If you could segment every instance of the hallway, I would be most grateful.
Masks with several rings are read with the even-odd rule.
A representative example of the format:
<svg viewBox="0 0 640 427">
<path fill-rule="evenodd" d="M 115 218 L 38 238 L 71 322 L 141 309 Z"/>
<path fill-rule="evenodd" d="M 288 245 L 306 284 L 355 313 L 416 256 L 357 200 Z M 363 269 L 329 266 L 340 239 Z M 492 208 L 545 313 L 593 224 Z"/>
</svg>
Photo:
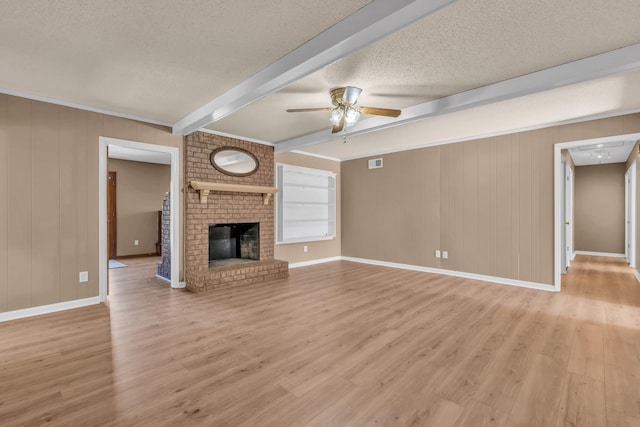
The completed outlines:
<svg viewBox="0 0 640 427">
<path fill-rule="evenodd" d="M 606 405 L 606 426 L 627 426 L 638 425 L 640 412 L 640 323 L 640 285 L 625 259 L 582 255 L 578 255 L 572 263 L 567 275 L 563 276 L 561 296 L 577 309 L 572 314 L 576 322 L 568 371 L 581 375 L 574 391 L 564 395 L 580 397 L 580 408 L 571 404 L 568 398 L 564 409 L 567 413 L 576 412 L 594 413 Z M 570 417 L 577 425 L 585 425 L 586 418 Z M 570 380 L 568 387 L 573 386 Z"/>
</svg>

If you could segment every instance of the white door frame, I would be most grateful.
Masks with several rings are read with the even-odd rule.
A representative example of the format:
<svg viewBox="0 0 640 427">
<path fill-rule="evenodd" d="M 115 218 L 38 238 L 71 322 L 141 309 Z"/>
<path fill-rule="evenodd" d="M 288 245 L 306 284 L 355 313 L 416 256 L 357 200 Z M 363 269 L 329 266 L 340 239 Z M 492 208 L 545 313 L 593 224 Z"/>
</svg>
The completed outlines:
<svg viewBox="0 0 640 427">
<path fill-rule="evenodd" d="M 570 267 L 573 256 L 573 236 L 572 238 L 574 224 L 573 223 L 573 176 L 571 167 L 567 163 L 565 171 L 565 233 L 566 257 L 566 268 Z"/>
<path fill-rule="evenodd" d="M 108 146 L 116 146 L 170 154 L 171 158 L 170 215 L 171 277 L 171 288 L 183 288 L 185 286 L 179 282 L 180 261 L 179 250 L 180 245 L 179 208 L 179 148 L 137 142 L 105 137 L 99 137 L 99 267 L 99 294 L 100 302 L 106 301 L 107 295 L 108 268 L 107 251 L 107 171 Z"/>
<path fill-rule="evenodd" d="M 561 270 L 561 274 L 566 274 L 568 265 L 567 250 L 566 251 L 567 241 L 566 226 L 564 226 L 561 234 L 560 251 Z M 566 190 L 567 186 L 563 185 L 561 188 L 561 222 L 566 225 L 567 211 L 567 202 L 566 204 L 567 197 Z M 561 160 L 561 165 L 563 176 L 563 183 L 565 182 L 566 172 L 569 166 L 563 157 Z"/>
<path fill-rule="evenodd" d="M 636 162 L 635 160 L 625 173 L 625 256 L 631 268 L 636 268 L 636 207 Z"/>
<path fill-rule="evenodd" d="M 640 133 L 633 134 L 626 134 L 608 137 L 557 143 L 554 146 L 554 290 L 559 292 L 561 288 L 562 259 L 562 238 L 564 227 L 562 212 L 564 202 L 563 197 L 564 180 L 565 174 L 563 168 L 561 150 L 576 147 L 582 145 L 588 145 L 625 140 L 640 140 Z"/>
</svg>

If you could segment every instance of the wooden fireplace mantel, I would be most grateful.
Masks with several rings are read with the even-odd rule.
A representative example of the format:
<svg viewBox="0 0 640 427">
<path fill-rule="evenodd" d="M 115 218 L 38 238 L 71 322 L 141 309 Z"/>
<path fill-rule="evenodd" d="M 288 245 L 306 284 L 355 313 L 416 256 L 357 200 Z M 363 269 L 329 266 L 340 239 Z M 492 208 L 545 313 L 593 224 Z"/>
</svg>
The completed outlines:
<svg viewBox="0 0 640 427">
<path fill-rule="evenodd" d="M 268 205 L 274 193 L 275 193 L 279 190 L 275 187 L 257 186 L 236 184 L 204 182 L 200 181 L 191 181 L 190 183 L 191 187 L 199 192 L 201 204 L 207 204 L 207 199 L 210 191 L 228 192 L 261 193 L 263 196 L 263 201 L 264 205 Z"/>
</svg>

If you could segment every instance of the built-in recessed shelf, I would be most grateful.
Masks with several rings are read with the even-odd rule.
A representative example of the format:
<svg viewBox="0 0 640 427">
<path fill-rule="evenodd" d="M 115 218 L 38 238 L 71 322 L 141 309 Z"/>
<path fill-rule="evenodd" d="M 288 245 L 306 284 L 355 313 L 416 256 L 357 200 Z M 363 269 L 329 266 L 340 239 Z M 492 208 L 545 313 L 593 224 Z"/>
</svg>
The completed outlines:
<svg viewBox="0 0 640 427">
<path fill-rule="evenodd" d="M 199 192 L 201 204 L 207 204 L 207 201 L 210 191 L 227 192 L 255 193 L 259 193 L 263 195 L 263 201 L 264 205 L 268 205 L 273 196 L 278 190 L 276 187 L 257 186 L 237 184 L 220 183 L 216 183 L 197 181 L 191 181 L 190 186 Z"/>
<path fill-rule="evenodd" d="M 283 164 L 277 164 L 276 171 L 276 177 L 277 187 L 281 189 L 276 199 L 276 243 L 287 243 L 330 239 L 336 236 L 336 177 L 335 172 Z"/>
</svg>

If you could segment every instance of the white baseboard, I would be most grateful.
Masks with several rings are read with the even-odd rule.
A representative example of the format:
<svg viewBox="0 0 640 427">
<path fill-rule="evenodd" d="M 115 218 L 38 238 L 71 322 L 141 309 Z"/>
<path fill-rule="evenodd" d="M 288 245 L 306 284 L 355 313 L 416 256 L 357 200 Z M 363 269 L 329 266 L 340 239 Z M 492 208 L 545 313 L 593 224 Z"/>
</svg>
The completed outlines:
<svg viewBox="0 0 640 427">
<path fill-rule="evenodd" d="M 589 251 L 575 251 L 574 256 L 575 258 L 575 255 L 584 255 L 595 256 L 606 257 L 625 258 L 625 254 L 615 253 L 595 252 Z"/>
<path fill-rule="evenodd" d="M 640 281 L 640 274 L 637 269 L 633 269 L 634 275 L 634 276 L 639 283 Z"/>
<path fill-rule="evenodd" d="M 575 259 L 576 255 L 577 255 L 575 251 L 572 253 L 571 261 L 573 261 Z"/>
<path fill-rule="evenodd" d="M 171 283 L 171 280 L 164 277 L 160 275 L 156 274 L 156 276 L 154 276 L 164 281 Z"/>
<path fill-rule="evenodd" d="M 182 289 L 186 288 L 186 281 L 182 281 L 184 282 L 180 282 L 179 281 L 178 286 L 172 288 L 175 289 Z"/>
<path fill-rule="evenodd" d="M 434 268 L 397 263 L 373 260 L 348 257 L 341 257 L 342 260 L 381 266 L 410 270 L 458 277 L 495 283 L 547 291 L 556 292 L 556 288 L 552 285 L 518 280 L 470 273 Z"/>
<path fill-rule="evenodd" d="M 295 268 L 314 265 L 329 262 L 338 261 L 344 258 L 338 256 L 336 257 L 332 257 L 312 260 L 294 263 L 289 263 L 289 268 Z"/>
<path fill-rule="evenodd" d="M 82 299 L 47 305 L 23 309 L 0 313 L 0 322 L 3 322 L 34 316 L 51 313 L 98 304 L 100 303 L 100 297 L 92 297 L 90 298 Z"/>
</svg>

